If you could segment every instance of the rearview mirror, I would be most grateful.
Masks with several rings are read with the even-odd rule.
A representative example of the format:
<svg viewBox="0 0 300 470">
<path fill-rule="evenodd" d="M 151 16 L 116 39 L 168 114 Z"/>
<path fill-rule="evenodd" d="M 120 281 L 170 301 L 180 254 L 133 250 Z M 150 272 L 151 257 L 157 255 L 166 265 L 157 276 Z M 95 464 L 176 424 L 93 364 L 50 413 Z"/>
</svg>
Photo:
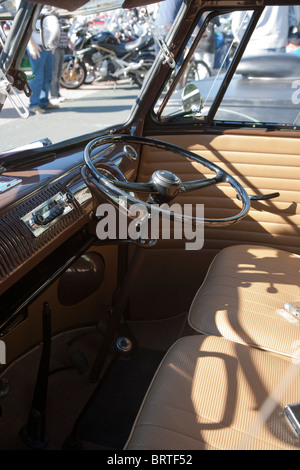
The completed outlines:
<svg viewBox="0 0 300 470">
<path fill-rule="evenodd" d="M 200 92 L 198 88 L 195 84 L 191 83 L 189 83 L 184 89 L 182 95 L 182 104 L 183 108 L 186 113 L 196 113 L 201 111 L 202 107 L 202 100 Z"/>
<path fill-rule="evenodd" d="M 60 27 L 58 18 L 54 15 L 49 15 L 41 18 L 41 31 L 40 31 L 42 43 L 44 49 L 50 51 L 56 49 L 58 46 L 60 38 Z"/>
</svg>

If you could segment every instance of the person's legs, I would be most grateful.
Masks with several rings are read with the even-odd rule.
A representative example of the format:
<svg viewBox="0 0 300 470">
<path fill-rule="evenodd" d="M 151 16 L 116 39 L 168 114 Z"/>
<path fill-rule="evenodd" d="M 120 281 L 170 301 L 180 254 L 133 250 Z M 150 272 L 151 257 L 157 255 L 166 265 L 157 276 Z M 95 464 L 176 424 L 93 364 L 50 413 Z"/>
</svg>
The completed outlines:
<svg viewBox="0 0 300 470">
<path fill-rule="evenodd" d="M 30 60 L 30 65 L 34 78 L 30 80 L 29 84 L 32 91 L 32 96 L 31 94 L 30 100 L 29 109 L 40 107 L 40 94 L 43 86 L 44 64 L 44 60 L 41 53 L 40 58 L 33 59 L 28 51 L 29 62 Z"/>
<path fill-rule="evenodd" d="M 58 80 L 58 97 L 64 99 L 61 97 L 60 90 L 60 82 L 63 66 L 65 53 L 65 49 L 61 48 L 59 48 L 59 55 L 58 72 L 57 78 Z"/>
<path fill-rule="evenodd" d="M 53 59 L 53 70 L 50 90 L 52 99 L 53 98 L 58 98 L 59 96 L 59 79 L 61 71 L 61 60 L 60 55 L 61 57 L 60 51 L 63 49 L 57 48 L 55 51 Z"/>
<path fill-rule="evenodd" d="M 49 95 L 51 83 L 53 67 L 53 56 L 52 52 L 43 50 L 42 51 L 41 57 L 43 54 L 44 58 L 43 67 L 44 72 L 43 77 L 43 83 L 41 92 L 40 97 L 40 106 L 43 108 L 47 107 L 50 103 L 49 99 Z"/>
</svg>

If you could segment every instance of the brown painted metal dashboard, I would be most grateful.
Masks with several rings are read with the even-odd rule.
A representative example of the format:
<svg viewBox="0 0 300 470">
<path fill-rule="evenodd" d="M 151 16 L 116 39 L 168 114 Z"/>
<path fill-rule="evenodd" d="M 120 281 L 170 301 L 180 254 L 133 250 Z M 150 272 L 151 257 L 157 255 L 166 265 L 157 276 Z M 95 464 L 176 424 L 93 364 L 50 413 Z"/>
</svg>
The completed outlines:
<svg viewBox="0 0 300 470">
<path fill-rule="evenodd" d="M 12 187 L 0 193 L 0 332 L 10 327 L 24 307 L 54 280 L 79 256 L 95 241 L 96 233 L 91 228 L 91 215 L 99 203 L 93 196 L 86 184 L 82 172 L 84 166 L 83 148 L 79 151 L 65 151 L 56 155 L 50 153 L 31 165 L 30 158 L 13 170 L 4 172 L 3 175 L 15 178 L 18 182 Z M 137 162 L 131 161 L 119 148 L 106 157 L 99 148 L 93 157 L 96 167 L 110 173 L 114 178 L 122 177 L 131 178 L 135 176 Z"/>
</svg>

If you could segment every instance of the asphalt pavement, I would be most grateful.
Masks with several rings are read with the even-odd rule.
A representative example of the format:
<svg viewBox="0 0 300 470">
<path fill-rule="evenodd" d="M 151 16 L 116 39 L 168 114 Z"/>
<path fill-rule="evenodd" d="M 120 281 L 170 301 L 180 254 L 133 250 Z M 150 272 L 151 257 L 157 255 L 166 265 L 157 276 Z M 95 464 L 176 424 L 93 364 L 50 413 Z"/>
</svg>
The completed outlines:
<svg viewBox="0 0 300 470">
<path fill-rule="evenodd" d="M 31 115 L 26 119 L 20 117 L 8 97 L 0 114 L 0 152 L 4 152 L 36 141 L 43 138 L 48 138 L 54 143 L 88 133 L 124 122 L 128 116 L 131 108 L 139 92 L 139 88 L 128 80 L 124 80 L 116 83 L 110 82 L 86 84 L 75 90 L 61 89 L 61 94 L 67 100 L 60 104 L 58 109 L 53 109 L 45 114 Z M 19 93 L 23 102 L 27 107 L 30 101 L 24 94 Z"/>
</svg>

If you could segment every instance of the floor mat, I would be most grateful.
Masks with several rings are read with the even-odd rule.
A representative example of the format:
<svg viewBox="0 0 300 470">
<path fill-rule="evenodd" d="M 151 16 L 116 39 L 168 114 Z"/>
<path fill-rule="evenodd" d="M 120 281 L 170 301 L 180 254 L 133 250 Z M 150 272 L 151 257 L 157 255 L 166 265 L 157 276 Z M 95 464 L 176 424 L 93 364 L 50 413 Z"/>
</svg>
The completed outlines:
<svg viewBox="0 0 300 470">
<path fill-rule="evenodd" d="M 164 352 L 145 349 L 140 349 L 134 356 L 129 359 L 118 359 L 114 365 L 103 383 L 100 383 L 97 389 L 83 412 L 79 418 L 76 427 L 76 435 L 79 440 L 91 442 L 110 449 L 122 449 L 126 442 L 135 418 L 151 380 L 158 366 L 164 355 Z"/>
</svg>

